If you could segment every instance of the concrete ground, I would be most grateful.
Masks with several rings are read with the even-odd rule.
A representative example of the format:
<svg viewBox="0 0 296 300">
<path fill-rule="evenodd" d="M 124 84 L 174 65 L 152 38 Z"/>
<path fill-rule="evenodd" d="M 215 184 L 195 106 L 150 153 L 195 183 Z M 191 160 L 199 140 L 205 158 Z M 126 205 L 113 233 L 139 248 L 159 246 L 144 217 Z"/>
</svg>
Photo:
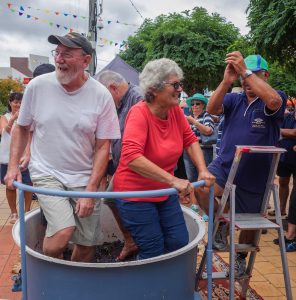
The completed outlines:
<svg viewBox="0 0 296 300">
<path fill-rule="evenodd" d="M 260 244 L 260 251 L 257 256 L 254 271 L 251 280 L 251 287 L 255 289 L 264 299 L 271 300 L 276 300 L 285 299 L 285 292 L 283 274 L 281 263 L 280 254 L 278 246 L 274 245 L 272 241 L 276 236 L 276 231 L 269 230 L 267 234 L 262 236 Z M 21 299 L 21 292 L 14 293 L 10 291 L 13 283 L 11 279 L 12 274 L 11 273 L 13 267 L 19 260 L 19 248 L 14 244 L 11 233 L 12 226 L 9 223 L 10 212 L 5 195 L 5 187 L 1 185 L 0 190 L 0 300 L 17 300 Z M 287 253 L 293 296 L 296 300 L 296 252 Z M 227 261 L 228 257 L 227 254 L 219 254 Z M 33 201 L 33 208 L 38 207 L 38 202 Z"/>
</svg>

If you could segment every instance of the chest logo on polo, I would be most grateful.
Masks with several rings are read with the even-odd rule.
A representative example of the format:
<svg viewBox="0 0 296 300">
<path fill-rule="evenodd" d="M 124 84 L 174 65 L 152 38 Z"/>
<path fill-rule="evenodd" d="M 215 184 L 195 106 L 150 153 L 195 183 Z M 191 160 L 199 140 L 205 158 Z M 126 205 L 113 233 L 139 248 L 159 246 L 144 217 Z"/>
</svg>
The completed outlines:
<svg viewBox="0 0 296 300">
<path fill-rule="evenodd" d="M 264 119 L 260 118 L 255 118 L 252 122 L 252 128 L 266 128 L 266 124 Z"/>
</svg>

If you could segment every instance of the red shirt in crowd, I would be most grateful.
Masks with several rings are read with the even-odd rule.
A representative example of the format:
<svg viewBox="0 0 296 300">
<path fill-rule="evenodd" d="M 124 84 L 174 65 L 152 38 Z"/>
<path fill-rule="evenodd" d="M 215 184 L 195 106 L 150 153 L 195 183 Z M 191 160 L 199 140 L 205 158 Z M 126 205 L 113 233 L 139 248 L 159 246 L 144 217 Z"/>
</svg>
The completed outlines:
<svg viewBox="0 0 296 300">
<path fill-rule="evenodd" d="M 143 156 L 158 166 L 171 174 L 173 174 L 179 158 L 183 150 L 192 144 L 197 141 L 197 139 L 190 127 L 188 122 L 179 106 L 174 107 L 169 110 L 167 120 L 163 120 L 152 114 L 145 101 L 142 101 L 133 106 L 127 116 L 123 138 L 121 155 L 119 165 L 114 176 L 114 182 L 113 191 L 137 191 L 162 189 L 171 187 L 168 184 L 144 177 L 129 168 L 128 164 L 136 158 Z M 150 198 L 128 198 L 125 200 L 134 201 L 142 201 L 157 202 L 166 200 L 167 196 Z"/>
</svg>

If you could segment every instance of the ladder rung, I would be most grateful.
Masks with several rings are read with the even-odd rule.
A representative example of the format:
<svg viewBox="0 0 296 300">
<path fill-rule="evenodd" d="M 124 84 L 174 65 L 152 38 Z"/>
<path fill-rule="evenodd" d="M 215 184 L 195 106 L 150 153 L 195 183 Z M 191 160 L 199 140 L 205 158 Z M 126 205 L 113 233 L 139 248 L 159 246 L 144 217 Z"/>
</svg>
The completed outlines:
<svg viewBox="0 0 296 300">
<path fill-rule="evenodd" d="M 255 247 L 253 244 L 235 244 L 235 252 L 247 252 L 258 251 L 259 249 L 259 247 Z M 214 249 L 213 250 L 213 251 L 218 252 L 229 252 L 230 249 L 229 245 L 222 250 Z"/>
<path fill-rule="evenodd" d="M 246 230 L 246 229 L 250 230 L 267 229 L 278 229 L 279 225 L 269 220 L 265 217 L 264 217 L 260 214 L 235 214 L 235 227 L 239 229 Z M 223 214 L 222 216 L 225 222 L 230 222 L 230 218 L 229 214 Z"/>
<path fill-rule="evenodd" d="M 228 272 L 213 272 L 212 275 L 212 279 L 223 279 L 228 278 Z M 205 271 L 202 275 L 202 279 L 207 279 L 207 274 Z"/>
<path fill-rule="evenodd" d="M 287 151 L 287 150 L 283 148 L 279 148 L 274 146 L 251 146 L 245 145 L 247 146 L 239 145 L 241 146 L 236 146 L 237 148 L 238 149 L 244 152 L 257 153 L 270 153 L 274 154 L 279 153 L 283 153 Z"/>
<path fill-rule="evenodd" d="M 224 279 L 229 279 L 229 273 L 228 271 L 226 272 L 213 272 L 212 274 L 212 278 L 213 280 Z M 252 277 L 252 276 L 247 274 L 243 274 L 243 275 L 239 277 L 235 277 L 236 280 L 240 280 Z M 207 278 L 207 274 L 205 271 L 202 275 L 202 279 L 207 279 L 208 277 Z"/>
<path fill-rule="evenodd" d="M 252 244 L 235 244 L 235 251 L 238 252 L 242 252 L 246 251 L 247 252 L 258 251 L 259 249 L 259 247 L 257 247 Z"/>
</svg>

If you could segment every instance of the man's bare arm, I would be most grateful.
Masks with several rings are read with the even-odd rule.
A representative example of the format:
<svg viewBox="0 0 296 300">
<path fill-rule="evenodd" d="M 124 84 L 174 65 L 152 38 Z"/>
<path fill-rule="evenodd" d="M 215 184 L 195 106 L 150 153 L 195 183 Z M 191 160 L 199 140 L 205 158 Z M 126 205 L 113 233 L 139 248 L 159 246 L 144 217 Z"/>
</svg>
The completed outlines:
<svg viewBox="0 0 296 300">
<path fill-rule="evenodd" d="M 98 186 L 102 178 L 105 174 L 109 158 L 110 140 L 104 139 L 96 139 L 95 151 L 94 156 L 93 167 L 92 172 L 85 191 L 94 192 L 98 190 Z M 80 198 L 77 202 L 75 211 L 79 217 L 87 217 L 91 215 L 93 211 L 94 207 L 94 199 L 88 198 Z"/>
<path fill-rule="evenodd" d="M 281 130 L 280 128 L 281 136 L 284 138 L 296 139 L 296 129 L 294 129 L 282 128 Z"/>
</svg>

